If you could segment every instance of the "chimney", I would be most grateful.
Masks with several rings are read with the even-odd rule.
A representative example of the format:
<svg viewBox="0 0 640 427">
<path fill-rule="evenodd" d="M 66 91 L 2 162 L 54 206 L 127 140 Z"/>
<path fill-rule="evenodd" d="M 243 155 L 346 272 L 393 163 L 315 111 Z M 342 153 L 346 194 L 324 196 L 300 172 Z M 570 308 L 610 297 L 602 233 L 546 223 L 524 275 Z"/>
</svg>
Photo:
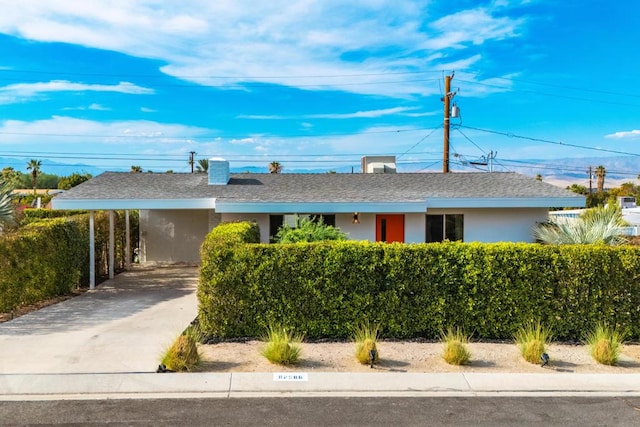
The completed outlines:
<svg viewBox="0 0 640 427">
<path fill-rule="evenodd" d="M 229 162 L 222 158 L 209 158 L 208 175 L 208 185 L 227 185 L 230 179 Z"/>
<path fill-rule="evenodd" d="M 365 156 L 361 158 L 361 173 L 396 173 L 396 160 L 395 156 Z"/>
</svg>

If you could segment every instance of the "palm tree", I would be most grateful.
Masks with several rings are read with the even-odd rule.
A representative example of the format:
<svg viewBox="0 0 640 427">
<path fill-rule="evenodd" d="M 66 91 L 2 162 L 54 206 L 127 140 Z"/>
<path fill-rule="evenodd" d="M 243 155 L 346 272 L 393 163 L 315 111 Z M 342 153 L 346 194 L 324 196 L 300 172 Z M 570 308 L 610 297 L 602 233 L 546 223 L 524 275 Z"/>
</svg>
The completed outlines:
<svg viewBox="0 0 640 427">
<path fill-rule="evenodd" d="M 595 168 L 595 173 L 597 180 L 597 192 L 602 193 L 604 189 L 604 184 L 606 172 L 606 170 L 603 166 L 599 166 Z"/>
<path fill-rule="evenodd" d="M 41 171 L 40 166 L 41 168 L 42 163 L 40 160 L 32 159 L 28 162 L 27 166 L 27 170 L 31 171 L 34 194 L 35 195 L 36 194 L 37 184 L 37 178 L 39 174 Z"/>
<path fill-rule="evenodd" d="M 132 165 L 130 171 L 132 173 L 141 173 L 142 171 L 142 166 Z"/>
<path fill-rule="evenodd" d="M 202 173 L 206 173 L 208 172 L 209 164 L 209 160 L 207 159 L 199 159 L 197 162 L 196 168 L 197 172 Z"/>
<path fill-rule="evenodd" d="M 11 191 L 8 185 L 4 181 L 0 180 L 0 232 L 2 229 L 2 224 L 12 224 L 14 220 L 14 209 L 13 204 L 11 198 Z"/>
<path fill-rule="evenodd" d="M 269 173 L 274 174 L 276 174 L 281 173 L 282 169 L 282 165 L 278 162 L 277 161 L 273 161 L 268 165 L 269 171 Z"/>
</svg>

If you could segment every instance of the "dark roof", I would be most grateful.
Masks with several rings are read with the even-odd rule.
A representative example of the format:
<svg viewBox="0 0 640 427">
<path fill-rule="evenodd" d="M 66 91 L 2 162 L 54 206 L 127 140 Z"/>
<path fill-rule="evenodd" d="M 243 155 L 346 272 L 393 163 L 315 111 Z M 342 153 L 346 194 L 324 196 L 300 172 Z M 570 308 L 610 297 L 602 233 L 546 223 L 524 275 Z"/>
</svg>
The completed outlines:
<svg viewBox="0 0 640 427">
<path fill-rule="evenodd" d="M 123 173 L 106 172 L 56 197 L 61 200 L 131 200 L 154 199 L 158 200 L 214 198 L 234 202 L 415 202 L 433 198 L 573 198 L 577 201 L 585 199 L 567 190 L 515 173 L 448 173 L 346 174 L 232 174 L 228 185 L 208 185 L 208 175 L 200 173 L 193 174 Z"/>
</svg>

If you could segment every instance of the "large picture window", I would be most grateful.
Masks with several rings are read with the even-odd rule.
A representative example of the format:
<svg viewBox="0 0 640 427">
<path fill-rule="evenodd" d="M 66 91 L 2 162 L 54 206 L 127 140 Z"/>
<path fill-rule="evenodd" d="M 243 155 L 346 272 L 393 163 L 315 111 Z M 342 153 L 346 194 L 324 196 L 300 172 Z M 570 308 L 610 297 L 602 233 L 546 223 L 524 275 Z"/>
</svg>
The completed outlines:
<svg viewBox="0 0 640 427">
<path fill-rule="evenodd" d="M 454 241 L 463 241 L 464 237 L 464 219 L 462 214 L 428 214 L 426 217 L 426 235 L 425 240 L 427 243 L 432 242 L 441 242 L 445 240 Z"/>
<path fill-rule="evenodd" d="M 305 218 L 314 221 L 318 221 L 322 220 L 325 225 L 329 225 L 335 227 L 335 215 L 333 214 L 326 215 L 322 214 L 286 214 L 282 215 L 270 215 L 270 241 L 273 241 L 279 229 L 285 224 L 292 228 L 296 228 L 298 220 Z"/>
</svg>

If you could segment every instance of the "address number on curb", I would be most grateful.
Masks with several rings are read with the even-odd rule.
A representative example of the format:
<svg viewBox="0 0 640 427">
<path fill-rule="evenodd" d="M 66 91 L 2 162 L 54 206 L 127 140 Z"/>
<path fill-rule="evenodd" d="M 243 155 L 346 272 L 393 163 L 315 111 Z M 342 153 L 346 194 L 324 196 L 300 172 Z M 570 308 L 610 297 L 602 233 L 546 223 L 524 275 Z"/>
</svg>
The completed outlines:
<svg viewBox="0 0 640 427">
<path fill-rule="evenodd" d="M 274 373 L 273 380 L 276 381 L 308 381 L 308 373 Z"/>
</svg>

